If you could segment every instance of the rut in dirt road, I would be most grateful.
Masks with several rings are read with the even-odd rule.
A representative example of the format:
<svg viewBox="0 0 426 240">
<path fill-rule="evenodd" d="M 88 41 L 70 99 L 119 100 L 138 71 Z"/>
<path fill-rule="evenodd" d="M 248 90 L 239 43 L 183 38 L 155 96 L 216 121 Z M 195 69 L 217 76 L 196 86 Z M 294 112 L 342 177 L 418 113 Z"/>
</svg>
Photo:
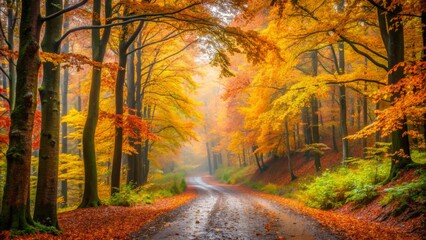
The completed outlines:
<svg viewBox="0 0 426 240">
<path fill-rule="evenodd" d="M 132 239 L 281 239 L 323 239 L 332 240 L 337 238 L 315 221 L 282 206 L 256 196 L 250 195 L 225 186 L 220 186 L 206 183 L 201 177 L 189 177 L 187 180 L 188 184 L 195 188 L 198 193 L 198 197 L 190 203 L 163 216 L 131 236 Z"/>
</svg>

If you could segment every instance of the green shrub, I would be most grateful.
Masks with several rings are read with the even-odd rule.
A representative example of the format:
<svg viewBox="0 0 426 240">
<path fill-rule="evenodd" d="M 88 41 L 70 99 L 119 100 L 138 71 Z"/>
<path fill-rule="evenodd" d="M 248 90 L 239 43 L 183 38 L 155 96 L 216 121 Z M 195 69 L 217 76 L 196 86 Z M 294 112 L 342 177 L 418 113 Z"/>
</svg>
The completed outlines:
<svg viewBox="0 0 426 240">
<path fill-rule="evenodd" d="M 420 164 L 426 164 L 426 151 L 422 151 L 414 150 L 411 153 L 411 157 L 414 162 Z"/>
<path fill-rule="evenodd" d="M 184 192 L 187 186 L 185 179 L 185 173 L 180 172 L 178 173 L 171 173 L 160 175 L 149 184 L 148 184 L 143 187 L 143 191 L 146 192 L 152 193 L 153 199 L 158 198 L 170 197 L 180 193 Z"/>
<path fill-rule="evenodd" d="M 134 186 L 133 184 L 130 184 L 126 185 L 122 185 L 118 192 L 113 194 L 107 201 L 107 204 L 115 206 L 134 206 L 139 201 L 139 197 L 138 193 L 134 190 Z"/>
<path fill-rule="evenodd" d="M 278 195 L 279 191 L 279 187 L 277 185 L 270 183 L 269 183 L 265 185 L 260 188 L 260 191 L 264 192 L 269 194 Z"/>
<path fill-rule="evenodd" d="M 346 202 L 355 202 L 357 207 L 368 204 L 369 203 L 379 196 L 379 194 L 377 191 L 377 186 L 368 183 L 363 186 L 359 187 L 357 187 L 346 193 L 347 198 Z"/>
<path fill-rule="evenodd" d="M 264 184 L 260 182 L 251 182 L 247 183 L 247 185 L 248 187 L 256 190 L 261 191 L 261 190 L 264 186 Z"/>
<path fill-rule="evenodd" d="M 381 204 L 385 205 L 394 202 L 399 202 L 400 204 L 405 203 L 415 203 L 425 207 L 426 203 L 426 172 L 422 171 L 421 170 L 419 179 L 409 183 L 406 183 L 389 188 L 385 189 L 386 195 L 381 201 Z"/>
<path fill-rule="evenodd" d="M 330 209 L 337 208 L 348 202 L 355 202 L 359 206 L 367 204 L 378 196 L 376 185 L 387 177 L 389 171 L 390 165 L 388 161 L 384 163 L 377 161 L 367 161 L 365 160 L 359 161 L 358 160 L 353 162 L 350 167 L 341 167 L 332 171 L 328 170 L 324 171 L 322 175 L 317 177 L 311 182 L 303 186 L 303 188 L 296 196 L 306 204 L 311 207 L 323 209 Z"/>
</svg>

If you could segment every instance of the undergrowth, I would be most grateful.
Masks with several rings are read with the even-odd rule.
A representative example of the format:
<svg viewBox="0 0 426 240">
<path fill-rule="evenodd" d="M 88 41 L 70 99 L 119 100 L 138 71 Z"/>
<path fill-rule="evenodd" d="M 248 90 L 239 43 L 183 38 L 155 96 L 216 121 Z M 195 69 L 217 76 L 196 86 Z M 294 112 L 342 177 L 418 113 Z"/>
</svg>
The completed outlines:
<svg viewBox="0 0 426 240">
<path fill-rule="evenodd" d="M 385 189 L 386 194 L 384 198 L 379 202 L 383 205 L 386 205 L 394 203 L 396 204 L 396 207 L 392 214 L 395 216 L 398 216 L 406 210 L 410 208 L 412 211 L 413 216 L 426 213 L 426 171 L 422 169 L 419 169 L 414 172 L 419 175 L 420 175 L 418 179 L 411 182 L 405 183 L 398 185 Z"/>
<path fill-rule="evenodd" d="M 135 188 L 133 184 L 122 185 L 119 192 L 115 193 L 108 200 L 107 198 L 106 204 L 116 206 L 134 206 L 140 204 L 153 204 L 156 199 L 170 197 L 184 192 L 187 186 L 185 179 L 185 174 L 181 172 L 182 173 L 157 174 L 151 181 L 151 182 L 141 187 Z"/>
<path fill-rule="evenodd" d="M 334 170 L 326 170 L 319 176 L 315 178 L 312 182 L 302 185 L 301 189 L 297 194 L 297 198 L 302 201 L 308 206 L 321 209 L 330 209 L 337 208 L 349 202 L 355 202 L 355 206 L 359 206 L 367 204 L 376 198 L 380 194 L 377 192 L 378 184 L 386 178 L 389 172 L 390 166 L 389 162 L 379 163 L 372 161 L 358 161 L 351 166 L 341 167 Z"/>
</svg>

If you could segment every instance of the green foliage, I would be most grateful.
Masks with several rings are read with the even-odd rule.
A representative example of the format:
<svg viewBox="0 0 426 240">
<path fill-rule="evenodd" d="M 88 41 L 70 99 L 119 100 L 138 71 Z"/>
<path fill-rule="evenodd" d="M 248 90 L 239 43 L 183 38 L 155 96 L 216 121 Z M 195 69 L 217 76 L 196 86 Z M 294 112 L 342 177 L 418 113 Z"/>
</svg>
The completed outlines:
<svg viewBox="0 0 426 240">
<path fill-rule="evenodd" d="M 151 182 L 139 188 L 134 188 L 134 184 L 123 185 L 118 193 L 113 194 L 106 202 L 108 205 L 119 206 L 134 206 L 138 204 L 152 204 L 156 201 L 154 199 L 170 197 L 184 192 L 187 186 L 185 179 L 185 173 L 179 173 L 159 174 L 151 180 Z"/>
<path fill-rule="evenodd" d="M 269 183 L 260 188 L 260 191 L 270 194 L 277 195 L 279 194 L 279 186 L 275 184 Z"/>
<path fill-rule="evenodd" d="M 408 204 L 414 205 L 418 205 L 418 211 L 422 212 L 426 212 L 426 208 L 423 206 L 426 206 L 426 171 L 418 171 L 419 174 L 421 174 L 417 180 L 392 187 L 385 190 L 386 194 L 384 198 L 381 200 L 381 204 L 385 205 L 390 203 L 397 202 L 399 206 L 402 206 Z"/>
<path fill-rule="evenodd" d="M 137 204 L 140 200 L 138 193 L 134 188 L 134 184 L 129 184 L 127 185 L 122 185 L 119 190 L 119 192 L 115 193 L 107 200 L 107 204 L 109 205 L 118 206 L 133 206 Z"/>
<path fill-rule="evenodd" d="M 346 193 L 347 200 L 345 201 L 350 202 L 354 202 L 358 205 L 355 206 L 360 206 L 365 205 L 369 203 L 379 196 L 379 194 L 377 191 L 377 186 L 375 185 L 366 183 L 365 185 L 358 187 L 357 187 L 350 191 Z"/>
<path fill-rule="evenodd" d="M 426 164 L 426 151 L 422 151 L 414 150 L 411 153 L 411 157 L 414 162 L 420 164 Z"/>
<path fill-rule="evenodd" d="M 178 194 L 184 192 L 187 186 L 185 179 L 185 172 L 177 172 L 179 173 L 158 174 L 154 176 L 150 183 L 142 187 L 142 192 L 144 192 L 143 199 L 144 204 L 149 204 L 153 203 L 155 199 L 160 198 L 171 197 Z"/>
<path fill-rule="evenodd" d="M 52 226 L 46 226 L 35 222 L 35 224 L 34 226 L 30 226 L 30 225 L 26 228 L 22 230 L 11 230 L 11 237 L 12 239 L 23 235 L 28 235 L 38 233 L 45 233 L 52 234 L 57 236 L 60 235 L 61 231 Z"/>
<path fill-rule="evenodd" d="M 339 207 L 348 202 L 355 202 L 358 206 L 366 204 L 378 196 L 376 189 L 376 184 L 385 179 L 389 171 L 390 166 L 389 162 L 382 163 L 378 163 L 375 161 L 357 161 L 350 167 L 341 167 L 332 171 L 328 170 L 324 171 L 322 175 L 315 178 L 312 182 L 305 184 L 302 190 L 296 195 L 299 199 L 305 202 L 305 204 L 311 207 L 323 209 L 331 209 Z"/>
<path fill-rule="evenodd" d="M 219 168 L 215 173 L 215 177 L 220 181 L 229 184 L 234 184 L 238 183 L 245 184 L 249 184 L 249 176 L 253 174 L 256 169 L 256 166 L 248 166 L 241 168 L 237 167 Z"/>
<path fill-rule="evenodd" d="M 325 151 L 330 149 L 326 144 L 320 143 L 314 143 L 312 144 L 308 144 L 303 147 L 303 148 L 298 150 L 297 152 L 301 152 L 313 154 L 317 154 L 321 156 L 324 155 Z"/>
</svg>

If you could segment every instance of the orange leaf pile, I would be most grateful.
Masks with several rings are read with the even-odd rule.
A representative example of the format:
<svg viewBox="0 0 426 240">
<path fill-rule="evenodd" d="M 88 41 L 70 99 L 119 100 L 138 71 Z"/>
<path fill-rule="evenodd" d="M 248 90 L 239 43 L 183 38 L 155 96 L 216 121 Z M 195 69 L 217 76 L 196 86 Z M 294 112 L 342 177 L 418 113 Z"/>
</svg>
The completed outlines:
<svg viewBox="0 0 426 240">
<path fill-rule="evenodd" d="M 60 213 L 58 217 L 60 225 L 65 233 L 59 236 L 55 236 L 47 234 L 39 234 L 24 236 L 15 239 L 36 239 L 40 240 L 55 239 L 89 240 L 106 239 L 128 239 L 130 234 L 140 229 L 145 225 L 159 216 L 184 204 L 195 198 L 196 194 L 194 189 L 189 188 L 184 193 L 170 198 L 160 199 L 151 205 L 147 205 L 131 207 L 108 206 L 104 206 L 97 208 L 78 209 L 63 213 Z M 9 233 L 2 232 L 0 239 L 10 239 Z"/>
</svg>

